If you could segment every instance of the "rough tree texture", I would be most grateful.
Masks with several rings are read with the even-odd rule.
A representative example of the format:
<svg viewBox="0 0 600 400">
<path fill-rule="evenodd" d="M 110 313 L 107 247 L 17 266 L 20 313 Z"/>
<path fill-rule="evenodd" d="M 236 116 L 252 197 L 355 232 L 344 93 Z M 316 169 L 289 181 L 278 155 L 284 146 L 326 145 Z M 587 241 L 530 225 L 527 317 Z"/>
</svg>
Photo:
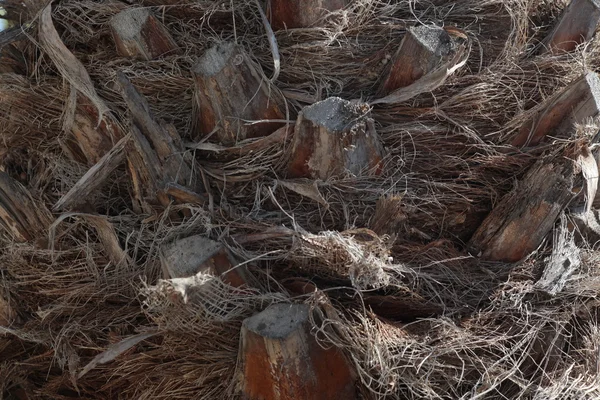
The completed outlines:
<svg viewBox="0 0 600 400">
<path fill-rule="evenodd" d="M 349 0 L 271 0 L 269 9 L 270 15 L 270 21 L 274 29 L 288 29 L 314 26 L 320 20 L 330 12 L 339 10 L 348 4 Z"/>
<path fill-rule="evenodd" d="M 48 231 L 51 221 L 51 215 L 44 205 L 34 200 L 34 199 L 27 189 L 4 172 L 0 172 L 0 222 L 6 232 L 10 234 L 15 241 L 24 242 L 41 237 L 47 237 Z"/>
<path fill-rule="evenodd" d="M 131 113 L 133 124 L 131 128 L 134 150 L 128 151 L 128 163 L 136 195 L 143 208 L 149 208 L 143 204 L 156 204 L 156 201 L 164 206 L 169 205 L 170 199 L 166 192 L 167 184 L 176 183 L 188 188 L 194 192 L 201 192 L 202 188 L 192 169 L 193 160 L 185 153 L 181 139 L 173 126 L 155 120 L 145 99 L 133 86 L 124 74 L 118 73 L 118 80 L 122 89 L 123 96 Z"/>
<path fill-rule="evenodd" d="M 332 97 L 304 108 L 300 113 L 296 122 L 288 171 L 291 177 L 310 177 L 324 180 L 333 176 L 348 173 L 356 175 L 368 170 L 376 174 L 381 172 L 381 163 L 383 156 L 383 150 L 372 120 L 368 115 L 369 109 L 366 104 L 352 102 L 336 97 Z"/>
<path fill-rule="evenodd" d="M 548 100 L 541 110 L 531 119 L 523 124 L 518 134 L 512 141 L 512 145 L 520 147 L 525 146 L 534 146 L 540 143 L 548 136 L 564 138 L 568 138 L 574 130 L 574 123 L 583 123 L 586 119 L 595 117 L 599 114 L 600 106 L 600 78 L 597 73 L 590 71 L 569 85 L 559 93 Z"/>
<path fill-rule="evenodd" d="M 164 54 L 174 54 L 177 50 L 177 46 L 169 33 L 166 29 L 150 12 L 147 8 L 133 8 L 124 10 L 113 17 L 110 23 L 111 30 L 116 47 L 118 52 L 121 56 L 146 60 L 152 60 Z"/>
<path fill-rule="evenodd" d="M 424 26 L 410 27 L 408 29 L 391 61 L 389 69 L 381 86 L 380 95 L 386 95 L 397 89 L 408 86 L 416 81 L 437 67 L 445 61 L 453 56 L 456 47 L 450 34 L 445 29 L 438 27 Z"/>
<path fill-rule="evenodd" d="M 213 274 L 222 276 L 223 281 L 235 287 L 239 287 L 247 283 L 247 273 L 244 266 L 236 267 L 237 263 L 233 261 L 233 258 L 221 243 L 211 240 L 205 236 L 197 235 L 182 239 L 163 245 L 161 249 L 161 263 L 165 279 L 174 278 L 183 278 L 192 276 L 200 272 Z"/>
<path fill-rule="evenodd" d="M 240 385 L 243 398 L 250 400 L 294 400 L 298 399 L 313 400 L 355 399 L 354 375 L 342 353 L 335 348 L 323 349 L 309 331 L 309 305 L 277 304 L 269 307 L 262 312 L 245 320 L 242 324 L 240 354 Z"/>
<path fill-rule="evenodd" d="M 195 67 L 197 122 L 201 134 L 206 135 L 211 134 L 216 129 L 215 137 L 222 143 L 226 145 L 232 145 L 243 139 L 269 135 L 283 124 L 280 121 L 274 123 L 264 122 L 249 125 L 247 121 L 271 120 L 281 120 L 284 116 L 281 107 L 282 102 L 276 90 L 268 84 L 266 80 L 258 71 L 244 50 L 232 43 L 222 43 L 207 50 Z"/>
<path fill-rule="evenodd" d="M 590 40 L 594 34 L 600 18 L 600 0 L 572 0 L 563 12 L 563 14 L 553 30 L 543 42 L 542 52 L 549 52 L 553 54 L 558 54 L 572 51 L 580 44 Z"/>
<path fill-rule="evenodd" d="M 567 151 L 559 157 L 554 156 L 540 160 L 527 173 L 514 189 L 503 198 L 487 217 L 475 233 L 469 244 L 471 254 L 479 256 L 484 259 L 493 261 L 514 262 L 521 260 L 535 250 L 554 226 L 556 220 L 559 215 L 576 195 L 575 186 L 576 177 L 580 174 L 580 166 L 575 162 L 583 150 Z"/>
</svg>

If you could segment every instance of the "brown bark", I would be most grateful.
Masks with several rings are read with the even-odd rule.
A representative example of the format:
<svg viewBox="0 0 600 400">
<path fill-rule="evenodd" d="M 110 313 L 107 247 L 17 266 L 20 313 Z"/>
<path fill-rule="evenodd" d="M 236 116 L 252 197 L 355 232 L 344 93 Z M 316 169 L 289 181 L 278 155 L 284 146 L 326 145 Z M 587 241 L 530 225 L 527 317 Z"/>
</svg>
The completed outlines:
<svg viewBox="0 0 600 400">
<path fill-rule="evenodd" d="M 173 54 L 177 52 L 177 46 L 173 39 L 167 30 L 150 12 L 147 8 L 133 8 L 122 11 L 113 17 L 110 23 L 111 30 L 116 47 L 119 54 L 124 57 L 146 60 L 151 60 L 159 57 L 165 54 Z"/>
<path fill-rule="evenodd" d="M 99 122 L 98 110 L 91 101 L 81 94 L 76 94 L 76 102 L 73 120 L 71 126 L 71 131 L 81 152 L 86 158 L 88 165 L 93 165 L 99 162 L 104 155 L 109 152 L 115 143 L 124 136 L 120 126 L 116 120 L 109 114 L 104 114 Z"/>
<path fill-rule="evenodd" d="M 325 349 L 318 344 L 310 332 L 308 316 L 310 311 L 308 305 L 282 304 L 275 304 L 258 314 L 245 320 L 242 325 L 240 353 L 239 358 L 241 362 L 240 375 L 240 386 L 242 398 L 250 400 L 329 400 L 340 399 L 351 400 L 357 398 L 354 383 L 354 374 L 344 356 L 338 349 L 332 348 Z"/>
<path fill-rule="evenodd" d="M 350 2 L 347 0 L 271 0 L 269 12 L 271 26 L 276 30 L 308 27 L 313 26 L 329 12 L 337 11 L 345 7 Z"/>
<path fill-rule="evenodd" d="M 151 211 L 152 205 L 168 206 L 170 199 L 166 192 L 169 184 L 174 183 L 183 186 L 196 193 L 202 191 L 202 185 L 193 172 L 192 166 L 194 161 L 191 155 L 185 153 L 181 139 L 173 126 L 155 120 L 145 99 L 134 87 L 124 74 L 118 73 L 118 80 L 122 90 L 123 96 L 131 113 L 133 124 L 131 128 L 133 145 L 128 148 L 128 165 L 133 184 L 135 200 L 145 212 Z"/>
<path fill-rule="evenodd" d="M 303 109 L 298 117 L 293 135 L 290 162 L 288 166 L 288 176 L 297 178 L 301 177 L 325 179 L 348 172 L 357 175 L 367 170 L 378 175 L 381 171 L 381 164 L 383 156 L 383 148 L 374 127 L 374 123 L 368 115 L 368 106 L 364 104 L 354 103 L 336 97 L 332 97 Z"/>
<path fill-rule="evenodd" d="M 574 198 L 578 194 L 574 189 L 577 177 L 580 173 L 580 167 L 574 160 L 578 159 L 581 149 L 575 150 L 571 149 L 558 156 L 551 156 L 538 161 L 527 173 L 520 183 L 508 194 L 503 198 L 487 217 L 472 237 L 469 246 L 471 254 L 478 255 L 487 260 L 510 262 L 516 262 L 522 259 L 535 250 L 554 226 L 558 216 Z"/>
<path fill-rule="evenodd" d="M 247 282 L 247 272 L 244 267 L 237 267 L 232 257 L 222 244 L 211 240 L 201 235 L 197 235 L 178 240 L 167 244 L 161 247 L 160 256 L 163 273 L 166 279 L 190 277 L 200 272 L 209 273 L 221 276 L 224 282 L 236 287 L 244 286 Z"/>
<path fill-rule="evenodd" d="M 15 241 L 22 242 L 26 242 L 41 237 L 47 237 L 48 233 L 48 229 L 51 223 L 51 214 L 42 203 L 34 200 L 27 189 L 4 172 L 0 172 L 0 224 L 12 237 Z"/>
<path fill-rule="evenodd" d="M 575 123 L 581 123 L 590 118 L 596 117 L 600 109 L 600 79 L 597 73 L 590 71 L 572 83 L 559 93 L 548 100 L 546 105 L 530 120 L 524 123 L 516 137 L 512 140 L 512 145 L 519 147 L 535 146 L 544 140 L 546 136 L 568 138 L 573 131 Z"/>
<path fill-rule="evenodd" d="M 245 121 L 270 120 L 282 120 L 283 114 L 281 106 L 284 102 L 275 87 L 270 87 L 266 80 L 257 70 L 246 53 L 238 46 L 232 43 L 223 43 L 213 47 L 206 52 L 194 68 L 196 87 L 195 93 L 197 112 L 196 120 L 201 135 L 211 134 L 216 129 L 215 138 L 224 145 L 234 145 L 239 141 L 244 139 L 269 135 L 282 125 L 281 121 L 273 122 L 263 122 L 250 125 Z"/>
<path fill-rule="evenodd" d="M 543 42 L 543 48 L 542 52 L 548 52 L 554 54 L 558 54 L 572 51 L 580 44 L 590 40 L 593 36 L 600 19 L 600 0 L 572 0 L 563 12 L 556 26 Z"/>
<path fill-rule="evenodd" d="M 386 95 L 398 89 L 409 86 L 444 63 L 454 58 L 457 51 L 464 51 L 460 43 L 467 41 L 467 36 L 455 29 L 427 26 L 409 27 L 395 54 L 392 58 L 390 66 L 381 85 L 379 95 Z"/>
</svg>

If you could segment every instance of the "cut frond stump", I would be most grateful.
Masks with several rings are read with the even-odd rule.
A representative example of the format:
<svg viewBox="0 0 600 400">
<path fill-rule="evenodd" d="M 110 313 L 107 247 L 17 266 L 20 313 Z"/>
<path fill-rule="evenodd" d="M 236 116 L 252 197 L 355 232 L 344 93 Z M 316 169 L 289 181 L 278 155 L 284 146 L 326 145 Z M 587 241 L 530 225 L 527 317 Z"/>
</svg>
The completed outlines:
<svg viewBox="0 0 600 400">
<path fill-rule="evenodd" d="M 523 147 L 534 146 L 543 141 L 546 136 L 568 138 L 573 131 L 575 123 L 583 123 L 586 119 L 596 117 L 600 111 L 600 78 L 597 73 L 590 71 L 572 83 L 562 91 L 548 100 L 547 104 L 530 120 L 525 122 L 512 142 L 512 146 Z"/>
<path fill-rule="evenodd" d="M 200 272 L 221 276 L 224 282 L 236 287 L 239 287 L 247 283 L 247 272 L 245 267 L 236 267 L 236 263 L 231 255 L 221 243 L 211 240 L 205 236 L 197 235 L 174 241 L 162 246 L 160 254 L 161 263 L 165 279 L 182 278 L 193 276 Z"/>
<path fill-rule="evenodd" d="M 546 236 L 552 229 L 558 217 L 577 194 L 574 189 L 576 177 L 580 172 L 579 167 L 575 161 L 579 155 L 569 151 L 556 157 L 551 156 L 537 162 L 511 192 L 507 194 L 491 212 L 475 233 L 469 244 L 469 251 L 474 255 L 490 261 L 517 262 L 536 250 Z"/>
<path fill-rule="evenodd" d="M 422 25 L 424 26 L 410 27 L 408 29 L 391 61 L 391 64 L 379 91 L 379 95 L 386 95 L 400 88 L 406 87 L 414 83 L 422 77 L 453 57 L 457 48 L 453 38 L 448 31 L 442 28 Z"/>
<path fill-rule="evenodd" d="M 348 4 L 349 0 L 272 0 L 270 3 L 270 20 L 271 24 L 275 30 L 309 27 L 313 26 L 329 13 L 343 8 Z"/>
<path fill-rule="evenodd" d="M 347 173 L 358 175 L 362 172 L 369 171 L 375 174 L 381 173 L 381 165 L 384 152 L 372 120 L 369 116 L 369 106 L 363 103 L 355 103 L 336 97 L 332 97 L 304 108 L 300 113 L 296 122 L 292 145 L 290 161 L 288 167 L 288 176 L 295 178 L 315 178 L 324 180 L 329 178 Z"/>
<path fill-rule="evenodd" d="M 26 242 L 42 236 L 47 236 L 49 227 L 51 223 L 51 215 L 43 204 L 35 201 L 27 189 L 4 172 L 0 172 L 0 222 L 2 226 L 16 242 Z"/>
<path fill-rule="evenodd" d="M 122 11 L 113 17 L 110 23 L 111 30 L 116 47 L 119 54 L 124 57 L 146 60 L 151 60 L 159 57 L 165 54 L 173 54 L 177 51 L 177 47 L 172 37 L 166 29 L 150 12 L 147 8 L 133 8 Z"/>
<path fill-rule="evenodd" d="M 543 42 L 543 48 L 542 52 L 548 52 L 554 54 L 558 54 L 572 51 L 580 44 L 590 40 L 593 36 L 600 19 L 600 0 L 572 0 L 563 12 L 556 26 L 546 38 Z"/>
<path fill-rule="evenodd" d="M 265 136 L 273 132 L 282 125 L 283 112 L 281 108 L 282 100 L 274 87 L 269 86 L 268 81 L 261 75 L 248 56 L 239 46 L 232 43 L 221 43 L 206 51 L 194 68 L 196 86 L 195 97 L 196 115 L 195 120 L 202 135 L 215 134 L 215 138 L 224 145 L 233 145 L 244 139 Z M 269 123 L 268 120 L 277 120 Z"/>
<path fill-rule="evenodd" d="M 147 205 L 155 204 L 168 205 L 171 200 L 167 194 L 167 186 L 171 183 L 179 184 L 197 193 L 204 191 L 200 182 L 194 174 L 192 166 L 194 161 L 189 154 L 184 152 L 184 148 L 180 136 L 172 125 L 157 122 L 151 112 L 147 101 L 137 90 L 123 73 L 118 73 L 117 77 L 122 89 L 123 96 L 131 113 L 133 124 L 131 128 L 133 146 L 135 150 L 128 151 L 128 164 L 134 187 L 134 196 L 141 207 L 147 209 Z"/>
<path fill-rule="evenodd" d="M 299 399 L 314 400 L 355 399 L 354 375 L 342 353 L 334 348 L 323 349 L 309 331 L 309 309 L 308 305 L 282 304 L 275 304 L 258 314 L 244 320 L 241 331 L 240 362 L 240 382 L 242 398 L 250 400 L 292 400 Z"/>
</svg>

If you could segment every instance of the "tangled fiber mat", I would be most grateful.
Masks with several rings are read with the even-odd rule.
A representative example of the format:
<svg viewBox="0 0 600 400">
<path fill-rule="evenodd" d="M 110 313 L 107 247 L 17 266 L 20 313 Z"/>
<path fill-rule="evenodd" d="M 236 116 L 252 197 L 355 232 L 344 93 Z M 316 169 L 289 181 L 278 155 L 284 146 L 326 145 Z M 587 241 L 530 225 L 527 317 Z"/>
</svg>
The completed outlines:
<svg viewBox="0 0 600 400">
<path fill-rule="evenodd" d="M 306 304 L 309 308 L 309 331 L 320 347 L 340 351 L 352 371 L 357 399 L 600 399 L 600 250 L 600 225 L 594 230 L 598 170 L 595 161 L 598 126 L 593 72 L 600 64 L 600 37 L 592 35 L 566 51 L 549 51 L 549 41 L 569 3 L 562 0 L 351 0 L 303 27 L 276 26 L 270 2 L 238 0 L 5 1 L 3 5 L 14 26 L 0 35 L 0 223 L 0 397 L 8 399 L 240 399 L 242 321 L 278 303 Z M 332 174 L 322 170 L 296 175 L 289 167 L 302 140 L 294 141 L 310 106 L 331 97 L 343 98 L 359 119 L 368 114 L 368 131 L 376 132 L 381 160 Z M 382 83 L 391 72 L 399 47 L 414 27 L 437 27 L 455 35 L 453 54 L 405 88 L 385 92 Z M 232 64 L 251 71 L 273 113 L 259 118 L 245 113 L 243 91 L 203 97 L 200 75 L 218 71 L 217 52 L 238 51 Z M 181 277 L 167 269 L 166 248 L 191 236 L 205 238 L 222 246 L 232 265 L 228 271 L 201 270 Z M 520 139 L 528 123 L 553 107 L 571 112 L 559 96 L 588 81 L 593 100 L 559 119 L 569 125 L 542 137 Z M 140 34 L 123 13 L 153 20 L 149 33 L 166 49 L 117 45 L 119 40 Z M 206 104 L 241 101 L 237 117 L 218 112 L 210 125 Z M 510 213 L 514 225 L 489 227 Z M 244 275 L 240 285 L 224 277 L 233 271 Z M 489 239 L 494 229 L 503 229 L 502 243 Z M 516 255 L 502 247 L 506 241 L 523 252 Z M 324 149 L 323 159 L 345 156 Z M 536 201 L 550 190 L 557 196 Z"/>
</svg>

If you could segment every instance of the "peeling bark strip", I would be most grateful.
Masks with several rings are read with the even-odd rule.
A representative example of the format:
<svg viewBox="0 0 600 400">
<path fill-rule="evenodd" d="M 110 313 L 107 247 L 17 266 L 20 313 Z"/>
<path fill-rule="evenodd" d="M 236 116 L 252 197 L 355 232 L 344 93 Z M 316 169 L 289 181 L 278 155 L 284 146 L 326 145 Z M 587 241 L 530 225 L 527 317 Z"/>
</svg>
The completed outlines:
<svg viewBox="0 0 600 400">
<path fill-rule="evenodd" d="M 467 37 L 463 35 L 451 36 L 451 33 L 460 33 L 456 30 L 445 31 L 442 27 L 423 26 L 409 27 L 393 58 L 385 79 L 381 86 L 380 95 L 386 95 L 400 88 L 409 86 L 453 57 L 460 48 L 459 39 L 466 41 Z"/>
<path fill-rule="evenodd" d="M 26 242 L 40 236 L 47 236 L 49 227 L 51 223 L 51 215 L 42 203 L 36 202 L 26 188 L 14 180 L 6 173 L 0 171 L 0 224 L 17 242 Z"/>
<path fill-rule="evenodd" d="M 118 52 L 121 56 L 146 60 L 151 60 L 167 53 L 174 53 L 177 47 L 172 37 L 166 29 L 150 12 L 147 8 L 132 8 L 122 11 L 114 16 L 110 22 L 111 32 Z"/>
<path fill-rule="evenodd" d="M 247 272 L 244 267 L 235 267 L 237 263 L 234 262 L 232 257 L 222 244 L 200 235 L 198 235 L 175 241 L 162 246 L 160 250 L 160 259 L 165 279 L 182 278 L 193 276 L 200 272 L 221 276 L 224 282 L 236 287 L 239 287 L 247 283 Z"/>
<path fill-rule="evenodd" d="M 184 148 L 180 137 L 173 126 L 157 122 L 151 112 L 147 101 L 135 88 L 124 74 L 119 72 L 117 78 L 122 90 L 123 96 L 131 113 L 133 123 L 131 130 L 135 150 L 129 148 L 128 155 L 128 164 L 134 188 L 134 196 L 139 204 L 148 211 L 150 204 L 159 204 L 166 206 L 170 201 L 166 193 L 168 184 L 173 183 L 179 184 L 195 192 L 203 191 L 200 181 L 195 177 L 192 167 L 194 160 L 184 152 Z"/>
<path fill-rule="evenodd" d="M 590 71 L 569 85 L 561 92 L 551 98 L 540 112 L 522 126 L 518 134 L 513 140 L 511 144 L 518 147 L 527 146 L 534 146 L 540 143 L 547 136 L 568 138 L 573 130 L 575 123 L 582 123 L 588 118 L 596 117 L 600 111 L 600 78 L 597 73 Z"/>
<path fill-rule="evenodd" d="M 201 134 L 207 135 L 216 130 L 216 138 L 224 145 L 234 145 L 239 141 L 244 139 L 269 135 L 282 125 L 282 122 L 270 123 L 260 123 L 249 125 L 246 121 L 282 119 L 284 114 L 281 110 L 282 99 L 274 87 L 270 87 L 266 79 L 256 69 L 245 52 L 239 47 L 232 43 L 223 43 L 213 47 L 206 52 L 194 68 L 196 87 L 195 93 L 197 112 L 196 120 Z"/>
<path fill-rule="evenodd" d="M 289 177 L 299 177 L 325 179 L 348 172 L 357 175 L 366 170 L 373 170 L 376 174 L 380 173 L 380 166 L 383 156 L 383 149 L 372 120 L 368 115 L 370 107 L 363 103 L 355 103 L 336 97 L 331 97 L 325 100 L 304 108 L 298 117 L 295 128 L 288 171 Z"/>
<path fill-rule="evenodd" d="M 88 99 L 81 95 L 76 95 L 76 107 L 71 126 L 71 131 L 76 140 L 81 151 L 87 159 L 89 165 L 93 165 L 99 162 L 103 156 L 109 152 L 112 148 L 114 143 L 124 136 L 118 124 L 110 114 L 105 114 L 98 126 L 99 116 L 97 110 L 92 103 Z"/>
<path fill-rule="evenodd" d="M 342 399 L 349 400 L 356 399 L 353 373 L 341 352 L 335 348 L 323 349 L 316 341 L 309 331 L 309 309 L 308 305 L 282 304 L 275 304 L 258 314 L 245 320 L 242 325 L 240 353 L 239 358 L 241 362 L 240 375 L 240 383 L 242 398 L 250 400 L 333 400 Z"/>
<path fill-rule="evenodd" d="M 101 186 L 105 183 L 110 174 L 125 160 L 125 148 L 131 136 L 129 135 L 122 139 L 91 168 L 77 182 L 56 204 L 53 208 L 56 211 L 71 208 L 83 202 Z"/>
<path fill-rule="evenodd" d="M 270 22 L 275 30 L 285 29 L 300 28 L 313 26 L 329 12 L 337 11 L 343 8 L 348 4 L 348 0 L 270 0 Z"/>
<path fill-rule="evenodd" d="M 558 23 L 552 31 L 543 42 L 543 48 L 542 52 L 548 52 L 554 54 L 558 54 L 572 51 L 580 44 L 590 40 L 593 36 L 600 19 L 600 0 L 572 0 L 563 12 Z"/>
<path fill-rule="evenodd" d="M 578 193 L 574 189 L 576 178 L 581 172 L 580 167 L 575 161 L 578 157 L 581 150 L 567 151 L 558 157 L 548 157 L 537 162 L 511 192 L 505 196 L 491 212 L 473 236 L 469 244 L 471 254 L 478 255 L 487 260 L 510 262 L 516 262 L 522 259 L 535 250 L 554 226 L 555 222 L 559 215 Z"/>
</svg>

